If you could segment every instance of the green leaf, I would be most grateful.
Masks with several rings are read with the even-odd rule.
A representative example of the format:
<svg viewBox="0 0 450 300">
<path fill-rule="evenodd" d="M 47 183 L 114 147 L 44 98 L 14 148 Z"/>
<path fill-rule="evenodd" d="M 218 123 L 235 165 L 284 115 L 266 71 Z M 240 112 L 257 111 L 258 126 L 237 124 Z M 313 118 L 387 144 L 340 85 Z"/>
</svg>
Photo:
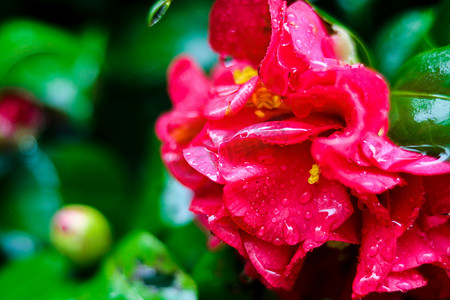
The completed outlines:
<svg viewBox="0 0 450 300">
<path fill-rule="evenodd" d="M 162 17 L 164 16 L 168 9 L 172 1 L 173 0 L 157 0 L 152 6 L 150 9 L 148 17 L 148 23 L 149 27 L 150 27 L 154 25 L 161 20 Z"/>
<path fill-rule="evenodd" d="M 435 8 L 436 17 L 435 21 L 431 29 L 430 34 L 430 38 L 435 45 L 439 46 L 445 46 L 450 44 L 450 0 L 442 0 L 440 4 Z"/>
<path fill-rule="evenodd" d="M 54 163 L 60 179 L 60 188 L 63 201 L 66 204 L 84 204 L 92 206 L 101 211 L 112 224 L 114 232 L 121 234 L 126 230 L 129 222 L 130 214 L 130 206 L 133 206 L 133 200 L 127 193 L 127 179 L 123 167 L 117 159 L 111 153 L 104 149 L 93 144 L 72 142 L 72 143 L 56 144 L 46 149 Z"/>
<path fill-rule="evenodd" d="M 195 282 L 174 263 L 168 252 L 163 244 L 153 236 L 145 232 L 137 232 L 129 235 L 126 239 L 122 241 L 113 255 L 106 263 L 103 270 L 108 287 L 109 299 L 141 299 L 184 300 L 197 299 L 197 291 Z"/>
<path fill-rule="evenodd" d="M 70 267 L 65 259 L 58 254 L 52 251 L 47 251 L 28 259 L 14 262 L 7 265 L 0 271 L 0 288 L 2 300 L 13 300 L 34 299 L 38 300 L 59 299 L 69 299 L 74 297 L 77 293 L 79 282 L 71 278 Z"/>
<path fill-rule="evenodd" d="M 8 176 L 2 186 L 3 190 L 0 213 L 0 223 L 3 230 L 22 230 L 45 241 L 48 240 L 49 225 L 52 217 L 61 204 L 61 197 L 59 191 L 59 179 L 53 164 L 47 156 L 35 144 L 28 152 L 19 156 L 19 160 L 15 169 Z"/>
<path fill-rule="evenodd" d="M 77 121 L 85 121 L 89 119 L 92 113 L 92 105 L 90 99 L 94 83 L 99 73 L 105 51 L 106 41 L 104 32 L 91 29 L 87 30 L 81 36 L 76 36 L 62 30 L 36 22 L 25 20 L 14 20 L 3 24 L 0 28 L 0 48 L 2 52 L 0 59 L 0 86 L 17 86 L 28 90 L 47 106 L 54 108 L 65 113 Z"/>
<path fill-rule="evenodd" d="M 402 74 L 397 72 L 404 62 L 414 55 L 424 50 L 433 48 L 424 41 L 434 21 L 434 15 L 431 9 L 426 10 L 410 10 L 396 17 L 385 26 L 380 32 L 375 40 L 374 52 L 377 63 L 377 69 L 389 79 L 394 78 L 396 74 Z"/>
<path fill-rule="evenodd" d="M 399 71 L 400 75 L 395 84 L 391 97 L 390 124 L 389 137 L 397 144 L 412 150 L 421 151 L 433 156 L 443 156 L 443 159 L 448 159 L 450 152 L 450 45 L 420 54 L 409 60 Z"/>
</svg>

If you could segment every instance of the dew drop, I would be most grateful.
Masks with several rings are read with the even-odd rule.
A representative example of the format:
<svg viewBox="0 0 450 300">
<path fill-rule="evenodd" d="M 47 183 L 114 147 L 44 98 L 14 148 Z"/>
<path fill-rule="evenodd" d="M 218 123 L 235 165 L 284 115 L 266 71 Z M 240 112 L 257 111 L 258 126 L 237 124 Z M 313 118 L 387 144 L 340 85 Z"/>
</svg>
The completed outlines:
<svg viewBox="0 0 450 300">
<path fill-rule="evenodd" d="M 424 253 L 426 254 L 422 254 L 418 255 L 416 259 L 418 264 L 421 264 L 419 265 L 430 263 L 435 261 L 435 255 L 432 253 Z"/>
<path fill-rule="evenodd" d="M 309 219 L 307 220 L 311 219 L 312 215 L 310 211 L 307 211 L 305 214 L 305 219 Z"/>
<path fill-rule="evenodd" d="M 398 288 L 402 291 L 406 291 L 411 289 L 412 287 L 410 283 L 406 282 L 400 282 L 396 284 L 397 288 Z"/>
<path fill-rule="evenodd" d="M 285 198 L 282 200 L 282 204 L 286 206 L 289 205 L 289 199 Z"/>
<path fill-rule="evenodd" d="M 375 256 L 378 252 L 378 247 L 376 246 L 372 246 L 368 251 L 368 256 L 372 256 L 371 257 Z"/>
<path fill-rule="evenodd" d="M 265 231 L 265 227 L 262 227 L 258 230 L 257 235 L 261 237 L 262 236 L 264 235 Z"/>
<path fill-rule="evenodd" d="M 279 213 L 279 211 L 276 207 L 273 212 L 275 214 L 273 215 L 278 215 Z"/>
<path fill-rule="evenodd" d="M 306 191 L 300 196 L 299 201 L 300 203 L 305 204 L 309 202 L 312 196 L 312 195 L 310 191 Z"/>
</svg>

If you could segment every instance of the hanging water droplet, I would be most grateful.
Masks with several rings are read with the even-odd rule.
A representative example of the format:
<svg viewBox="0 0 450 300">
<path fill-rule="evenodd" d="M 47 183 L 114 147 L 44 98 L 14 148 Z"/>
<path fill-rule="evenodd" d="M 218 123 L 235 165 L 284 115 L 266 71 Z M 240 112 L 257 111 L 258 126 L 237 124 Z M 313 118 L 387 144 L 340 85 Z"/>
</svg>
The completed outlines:
<svg viewBox="0 0 450 300">
<path fill-rule="evenodd" d="M 173 0 L 159 0 L 154 3 L 150 9 L 148 16 L 148 26 L 150 27 L 154 25 L 161 20 L 161 19 L 165 14 L 167 11 L 172 1 Z"/>
</svg>

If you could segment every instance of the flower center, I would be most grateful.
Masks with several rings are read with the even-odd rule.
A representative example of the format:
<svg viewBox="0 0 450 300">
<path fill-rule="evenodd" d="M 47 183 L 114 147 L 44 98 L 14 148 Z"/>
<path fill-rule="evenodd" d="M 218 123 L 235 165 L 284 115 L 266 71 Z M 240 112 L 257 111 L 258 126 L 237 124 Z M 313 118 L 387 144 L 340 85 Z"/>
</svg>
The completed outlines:
<svg viewBox="0 0 450 300">
<path fill-rule="evenodd" d="M 259 82 L 254 92 L 251 97 L 251 102 L 256 108 L 255 113 L 258 117 L 263 118 L 265 117 L 264 109 L 274 110 L 280 107 L 282 103 L 279 96 L 271 92 L 264 86 L 262 82 Z M 238 69 L 233 72 L 233 77 L 236 84 L 242 84 L 248 81 L 253 77 L 258 75 L 256 70 L 249 66 L 246 66 L 242 71 Z"/>
<path fill-rule="evenodd" d="M 310 184 L 314 184 L 318 182 L 319 180 L 320 174 L 320 170 L 318 165 L 317 164 L 313 164 L 313 165 L 310 171 L 309 170 L 310 176 L 308 179 L 308 183 Z"/>
</svg>

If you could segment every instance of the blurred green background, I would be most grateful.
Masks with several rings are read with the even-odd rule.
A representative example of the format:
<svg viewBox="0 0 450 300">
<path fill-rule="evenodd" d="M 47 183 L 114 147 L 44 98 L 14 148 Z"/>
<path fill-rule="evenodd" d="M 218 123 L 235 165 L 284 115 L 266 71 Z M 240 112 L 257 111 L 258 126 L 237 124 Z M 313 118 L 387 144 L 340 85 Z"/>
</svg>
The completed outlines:
<svg viewBox="0 0 450 300">
<path fill-rule="evenodd" d="M 213 0 L 174 0 L 163 19 L 151 28 L 147 27 L 147 16 L 153 1 L 87 0 L 2 0 L 0 6 L 0 299 L 197 299 L 230 299 L 271 299 L 275 297 L 259 283 L 249 280 L 242 275 L 243 263 L 230 248 L 223 247 L 213 253 L 207 250 L 205 233 L 198 228 L 188 210 L 191 193 L 167 174 L 159 158 L 159 144 L 153 130 L 155 120 L 162 112 L 170 109 L 170 101 L 166 93 L 166 69 L 171 60 L 180 53 L 189 54 L 208 71 L 218 59 L 207 44 L 208 14 Z M 361 39 L 373 68 L 379 70 L 395 87 L 400 69 L 402 74 L 412 70 L 411 79 L 398 83 L 402 90 L 415 91 L 424 84 L 417 81 L 415 68 L 421 64 L 439 64 L 443 59 L 433 62 L 428 57 L 447 53 L 450 35 L 450 1 L 377 0 L 318 0 L 310 1 L 337 19 Z M 112 229 L 113 243 L 108 253 L 96 264 L 84 269 L 70 262 L 52 247 L 49 238 L 50 222 L 56 211 L 66 204 L 87 204 L 99 210 L 108 220 Z M 436 141 L 437 132 L 449 133 L 448 122 L 428 122 L 425 128 L 419 121 L 402 127 L 403 121 L 410 117 L 401 107 L 423 101 L 413 94 L 399 94 L 393 101 L 399 108 L 393 117 L 393 135 L 401 145 L 411 146 L 436 145 L 447 150 L 448 136 Z M 449 95 L 449 80 L 435 78 L 436 90 L 421 93 Z M 435 50 L 424 59 L 416 57 L 411 66 L 404 64 L 412 57 L 426 50 Z M 418 128 L 424 131 L 420 138 L 408 138 L 408 128 Z M 444 97 L 425 102 L 448 107 L 449 99 Z M 439 155 L 440 151 L 433 148 L 430 152 Z"/>
</svg>

